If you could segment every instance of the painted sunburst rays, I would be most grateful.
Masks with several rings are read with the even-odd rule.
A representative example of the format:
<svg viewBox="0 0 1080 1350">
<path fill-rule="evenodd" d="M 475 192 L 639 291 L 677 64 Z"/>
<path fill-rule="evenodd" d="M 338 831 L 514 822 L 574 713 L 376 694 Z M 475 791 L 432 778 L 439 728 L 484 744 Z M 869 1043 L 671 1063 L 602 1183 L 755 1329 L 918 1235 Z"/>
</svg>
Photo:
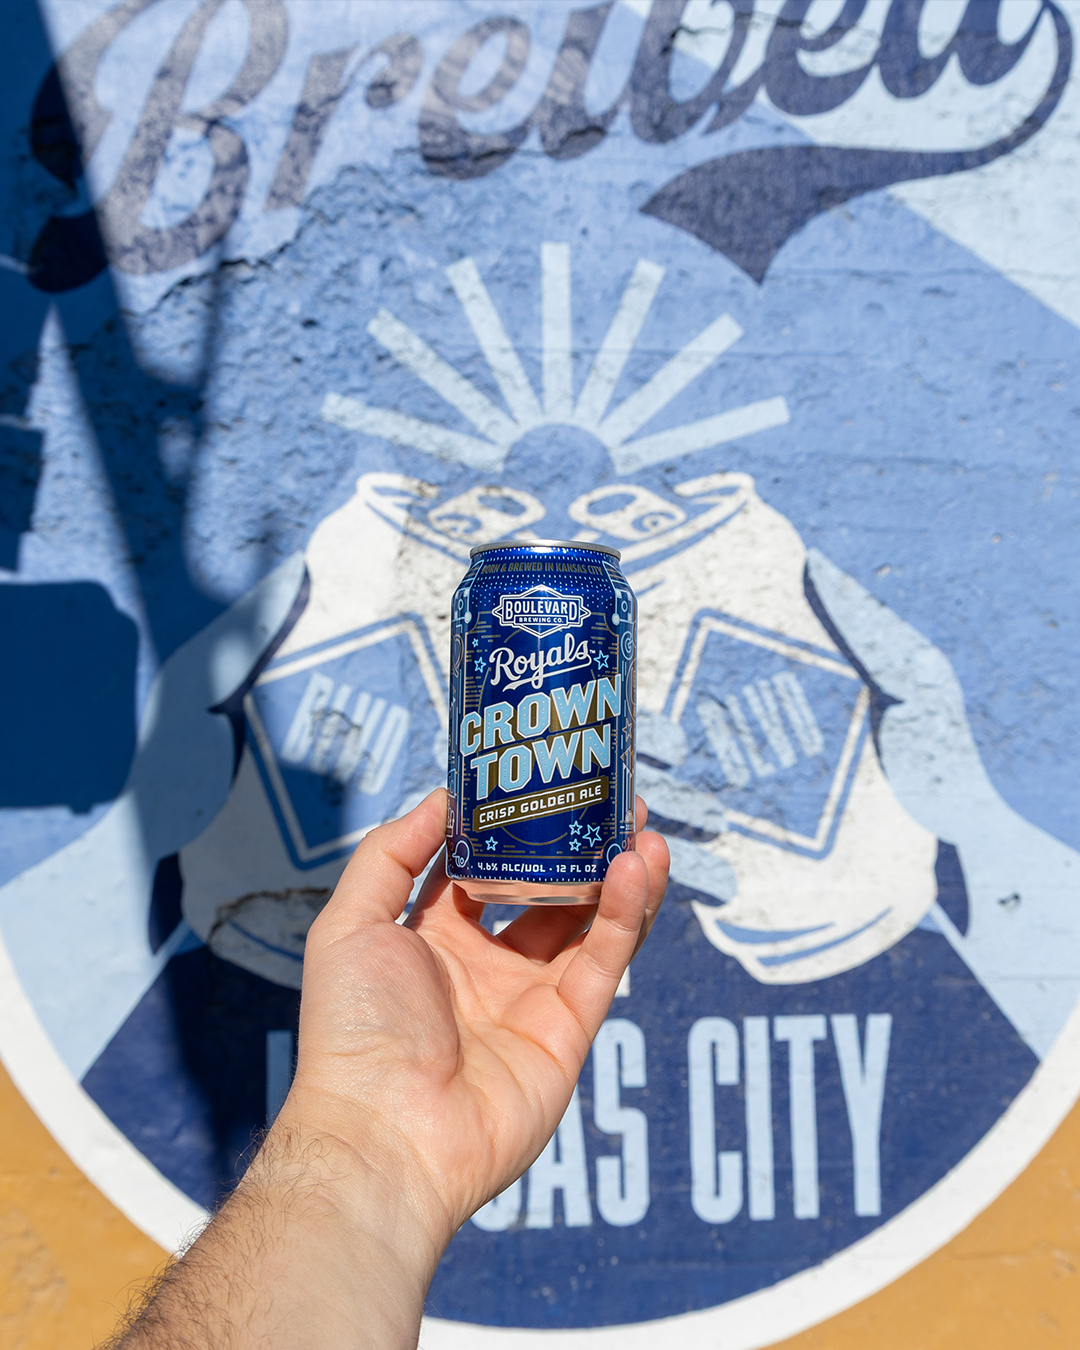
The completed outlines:
<svg viewBox="0 0 1080 1350">
<path fill-rule="evenodd" d="M 633 439 L 638 432 L 740 338 L 743 331 L 731 316 L 723 313 L 689 341 L 614 409 L 609 405 L 663 280 L 664 269 L 642 258 L 636 264 L 579 393 L 574 398 L 571 252 L 566 243 L 546 242 L 541 245 L 541 394 L 537 396 L 473 258 L 465 257 L 445 270 L 504 402 L 501 408 L 409 327 L 384 308 L 367 324 L 367 333 L 401 364 L 455 409 L 476 429 L 472 435 L 399 411 L 329 392 L 320 411 L 323 420 L 484 472 L 499 474 L 512 447 L 526 434 L 542 427 L 571 427 L 595 437 L 605 448 L 619 476 L 789 422 L 789 412 L 784 397 L 773 397 L 740 405 L 671 429 Z"/>
</svg>

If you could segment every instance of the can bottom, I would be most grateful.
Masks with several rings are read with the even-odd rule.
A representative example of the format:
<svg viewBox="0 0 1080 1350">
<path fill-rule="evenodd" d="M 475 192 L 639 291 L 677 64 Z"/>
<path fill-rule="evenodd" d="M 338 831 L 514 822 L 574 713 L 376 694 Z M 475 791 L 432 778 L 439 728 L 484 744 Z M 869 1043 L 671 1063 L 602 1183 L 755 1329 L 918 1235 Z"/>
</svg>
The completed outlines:
<svg viewBox="0 0 1080 1350">
<path fill-rule="evenodd" d="M 597 904 L 603 884 L 599 880 L 565 883 L 545 883 L 518 881 L 455 879 L 455 884 L 461 887 L 471 899 L 481 903 L 495 903 L 515 905 L 556 905 Z"/>
</svg>

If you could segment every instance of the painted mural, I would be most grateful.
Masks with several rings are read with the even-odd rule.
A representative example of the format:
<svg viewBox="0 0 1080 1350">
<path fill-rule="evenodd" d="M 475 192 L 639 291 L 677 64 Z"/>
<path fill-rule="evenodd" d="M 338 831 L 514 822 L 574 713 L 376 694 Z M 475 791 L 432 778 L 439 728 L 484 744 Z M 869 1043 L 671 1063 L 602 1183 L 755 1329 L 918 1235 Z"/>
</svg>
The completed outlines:
<svg viewBox="0 0 1080 1350">
<path fill-rule="evenodd" d="M 697 1344 L 764 1345 L 870 1293 L 942 1244 L 1017 1175 L 1076 1097 L 1080 934 L 1075 583 L 1080 292 L 1056 147 L 1076 128 L 1075 6 L 1044 0 L 635 0 L 580 6 L 520 1 L 51 0 L 18 8 L 19 75 L 8 82 L 0 530 L 5 752 L 0 769 L 0 927 L 6 988 L 0 1050 L 21 1090 L 78 1164 L 149 1234 L 172 1246 L 227 1189 L 289 1086 L 305 935 L 364 831 L 406 810 L 445 778 L 449 601 L 476 542 L 571 537 L 617 546 L 640 605 L 638 785 L 671 849 L 673 884 L 651 939 L 627 975 L 557 1135 L 528 1173 L 460 1230 L 433 1281 L 426 1344 L 572 1331 L 592 1346 L 668 1332 Z"/>
</svg>

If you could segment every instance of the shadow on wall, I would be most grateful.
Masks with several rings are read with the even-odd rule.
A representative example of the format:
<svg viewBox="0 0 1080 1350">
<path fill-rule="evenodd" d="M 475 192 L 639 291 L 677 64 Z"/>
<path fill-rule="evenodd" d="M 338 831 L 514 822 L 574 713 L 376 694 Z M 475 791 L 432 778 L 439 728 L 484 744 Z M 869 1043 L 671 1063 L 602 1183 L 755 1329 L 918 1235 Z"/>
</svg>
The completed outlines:
<svg viewBox="0 0 1080 1350">
<path fill-rule="evenodd" d="M 94 434 L 160 658 L 213 616 L 218 607 L 191 584 L 179 550 L 186 489 L 168 480 L 155 446 L 182 419 L 198 436 L 201 390 L 170 385 L 141 371 L 131 348 L 108 273 L 93 211 L 78 209 L 85 197 L 80 153 L 36 6 L 24 6 L 10 14 L 3 102 L 7 127 L 4 196 L 6 203 L 0 293 L 5 320 L 0 336 L 0 567 L 17 573 L 20 539 L 30 531 L 43 468 L 42 433 L 28 424 L 28 399 L 38 375 L 41 335 L 52 307 L 68 341 L 84 409 Z M 0 806 L 65 805 L 80 813 L 117 795 L 134 747 L 135 630 L 101 585 L 82 580 L 72 584 L 8 584 L 0 595 L 0 616 L 13 658 L 0 667 L 0 734 L 11 749 L 0 772 Z"/>
<path fill-rule="evenodd" d="M 0 808 L 64 805 L 79 814 L 118 795 L 126 778 L 135 743 L 134 686 L 138 635 L 133 621 L 115 608 L 107 591 L 95 582 L 0 586 L 0 629 L 13 658 L 0 666 L 0 743 L 5 749 L 0 761 Z"/>
<path fill-rule="evenodd" d="M 48 442 L 29 422 L 29 400 L 39 372 L 39 350 L 50 313 L 58 323 L 138 593 L 155 656 L 160 664 L 223 611 L 188 574 L 182 544 L 190 478 L 202 450 L 204 389 L 216 347 L 220 296 L 214 280 L 200 372 L 190 384 L 171 383 L 139 365 L 106 263 L 101 233 L 86 196 L 79 139 L 37 5 L 26 5 L 8 15 L 0 109 L 5 131 L 0 297 L 6 320 L 0 332 L 0 620 L 10 658 L 0 665 L 0 811 L 63 806 L 78 814 L 115 799 L 128 779 L 136 744 L 135 694 L 139 631 L 102 585 L 88 578 L 41 582 L 19 574 L 20 546 L 33 529 L 47 469 Z M 156 1166 L 195 1198 L 211 1206 L 235 1180 L 244 1155 L 287 1085 L 300 996 L 218 958 L 181 926 L 181 877 L 177 857 L 159 844 L 162 822 L 139 816 L 145 850 L 157 865 L 152 897 L 147 895 L 150 946 L 156 950 L 172 938 L 176 954 L 83 1079 L 92 1096 Z M 217 715 L 231 724 L 237 764 L 245 732 L 235 694 Z M 166 451 L 179 435 L 193 448 L 185 475 L 168 470 Z M 54 542 L 66 523 L 62 511 L 51 525 Z M 77 513 L 81 503 L 69 497 L 65 510 Z"/>
</svg>

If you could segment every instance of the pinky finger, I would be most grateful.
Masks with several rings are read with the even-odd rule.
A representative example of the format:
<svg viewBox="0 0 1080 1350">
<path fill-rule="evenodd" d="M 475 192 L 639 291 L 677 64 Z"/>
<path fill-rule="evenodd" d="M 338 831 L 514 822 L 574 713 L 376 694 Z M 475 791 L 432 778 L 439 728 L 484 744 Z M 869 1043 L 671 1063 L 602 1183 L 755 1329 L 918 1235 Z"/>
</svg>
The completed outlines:
<svg viewBox="0 0 1080 1350">
<path fill-rule="evenodd" d="M 559 979 L 558 993 L 591 1040 L 597 1032 L 609 1008 L 619 982 L 635 950 L 646 912 L 650 888 L 649 869 L 644 858 L 632 851 L 619 855 L 612 863 L 605 879 L 596 916 Z"/>
</svg>

